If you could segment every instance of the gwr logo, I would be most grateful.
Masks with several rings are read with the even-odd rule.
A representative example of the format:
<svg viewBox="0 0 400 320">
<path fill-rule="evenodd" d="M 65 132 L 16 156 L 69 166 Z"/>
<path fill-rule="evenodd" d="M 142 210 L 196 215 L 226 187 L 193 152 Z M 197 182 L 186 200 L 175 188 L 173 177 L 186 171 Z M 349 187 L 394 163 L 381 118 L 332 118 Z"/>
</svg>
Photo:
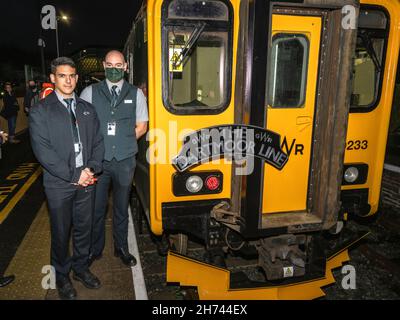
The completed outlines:
<svg viewBox="0 0 400 320">
<path fill-rule="evenodd" d="M 294 150 L 294 155 L 303 155 L 304 147 L 304 145 L 302 144 L 296 144 L 296 139 L 293 139 L 289 148 L 289 145 L 286 137 L 285 137 L 281 145 L 281 149 L 290 157 L 291 154 Z"/>
</svg>

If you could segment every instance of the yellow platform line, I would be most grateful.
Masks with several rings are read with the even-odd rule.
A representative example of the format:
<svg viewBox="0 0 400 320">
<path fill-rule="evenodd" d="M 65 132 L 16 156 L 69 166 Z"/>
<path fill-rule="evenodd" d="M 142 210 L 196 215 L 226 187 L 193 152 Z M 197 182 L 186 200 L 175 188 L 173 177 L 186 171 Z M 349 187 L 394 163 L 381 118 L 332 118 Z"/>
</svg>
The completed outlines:
<svg viewBox="0 0 400 320">
<path fill-rule="evenodd" d="M 42 172 L 42 168 L 40 166 L 34 173 L 27 181 L 22 187 L 13 197 L 5 207 L 1 212 L 0 210 L 0 224 L 2 224 L 9 214 L 20 200 L 33 183 L 35 182 Z"/>
</svg>

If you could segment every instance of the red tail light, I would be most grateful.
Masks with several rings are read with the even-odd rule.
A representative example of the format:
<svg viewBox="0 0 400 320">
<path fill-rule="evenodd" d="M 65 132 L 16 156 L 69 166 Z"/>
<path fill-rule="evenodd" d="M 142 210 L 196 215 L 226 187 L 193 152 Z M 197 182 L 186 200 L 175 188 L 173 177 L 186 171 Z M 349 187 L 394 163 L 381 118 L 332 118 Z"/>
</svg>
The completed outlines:
<svg viewBox="0 0 400 320">
<path fill-rule="evenodd" d="M 215 176 L 210 176 L 206 178 L 205 186 L 206 184 L 207 189 L 213 191 L 218 189 L 220 185 L 220 179 Z"/>
</svg>

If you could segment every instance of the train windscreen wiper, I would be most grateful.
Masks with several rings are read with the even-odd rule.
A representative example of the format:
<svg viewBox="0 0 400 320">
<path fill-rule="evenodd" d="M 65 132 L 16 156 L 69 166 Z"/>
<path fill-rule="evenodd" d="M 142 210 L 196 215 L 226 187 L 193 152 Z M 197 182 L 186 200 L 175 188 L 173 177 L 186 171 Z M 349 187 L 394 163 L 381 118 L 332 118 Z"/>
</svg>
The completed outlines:
<svg viewBox="0 0 400 320">
<path fill-rule="evenodd" d="M 381 65 L 379 61 L 378 57 L 374 48 L 372 42 L 371 38 L 368 32 L 362 31 L 358 34 L 361 39 L 366 49 L 374 64 L 376 69 L 376 73 L 380 73 L 382 69 L 381 70 Z"/>
<path fill-rule="evenodd" d="M 174 62 L 174 67 L 178 67 L 182 64 L 183 64 L 185 60 L 191 51 L 201 35 L 206 25 L 204 22 L 200 22 L 196 24 L 194 29 L 184 47 Z"/>
</svg>

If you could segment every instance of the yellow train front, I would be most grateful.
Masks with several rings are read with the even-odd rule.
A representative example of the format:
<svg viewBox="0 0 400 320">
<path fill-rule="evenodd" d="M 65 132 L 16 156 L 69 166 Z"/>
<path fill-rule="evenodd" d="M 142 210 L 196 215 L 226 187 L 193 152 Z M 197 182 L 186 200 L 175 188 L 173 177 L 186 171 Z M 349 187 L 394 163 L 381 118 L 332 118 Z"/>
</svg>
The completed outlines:
<svg viewBox="0 0 400 320">
<path fill-rule="evenodd" d="M 130 82 L 147 89 L 149 110 L 149 132 L 147 140 L 141 139 L 135 182 L 138 197 L 154 234 L 168 236 L 173 248 L 168 254 L 167 281 L 197 288 L 200 299 L 309 299 L 324 295 L 320 288 L 333 282 L 332 270 L 348 260 L 347 247 L 350 243 L 343 243 L 334 250 L 328 248 L 324 234 L 340 232 L 348 214 L 369 215 L 377 211 L 385 148 L 399 47 L 399 1 L 362 1 L 310 0 L 298 1 L 230 0 L 147 0 L 141 9 L 125 47 L 130 66 Z M 229 271 L 223 258 L 232 251 L 237 256 L 256 255 L 266 281 L 255 281 Z M 188 237 L 203 244 L 207 253 L 202 261 L 187 256 Z"/>
</svg>

